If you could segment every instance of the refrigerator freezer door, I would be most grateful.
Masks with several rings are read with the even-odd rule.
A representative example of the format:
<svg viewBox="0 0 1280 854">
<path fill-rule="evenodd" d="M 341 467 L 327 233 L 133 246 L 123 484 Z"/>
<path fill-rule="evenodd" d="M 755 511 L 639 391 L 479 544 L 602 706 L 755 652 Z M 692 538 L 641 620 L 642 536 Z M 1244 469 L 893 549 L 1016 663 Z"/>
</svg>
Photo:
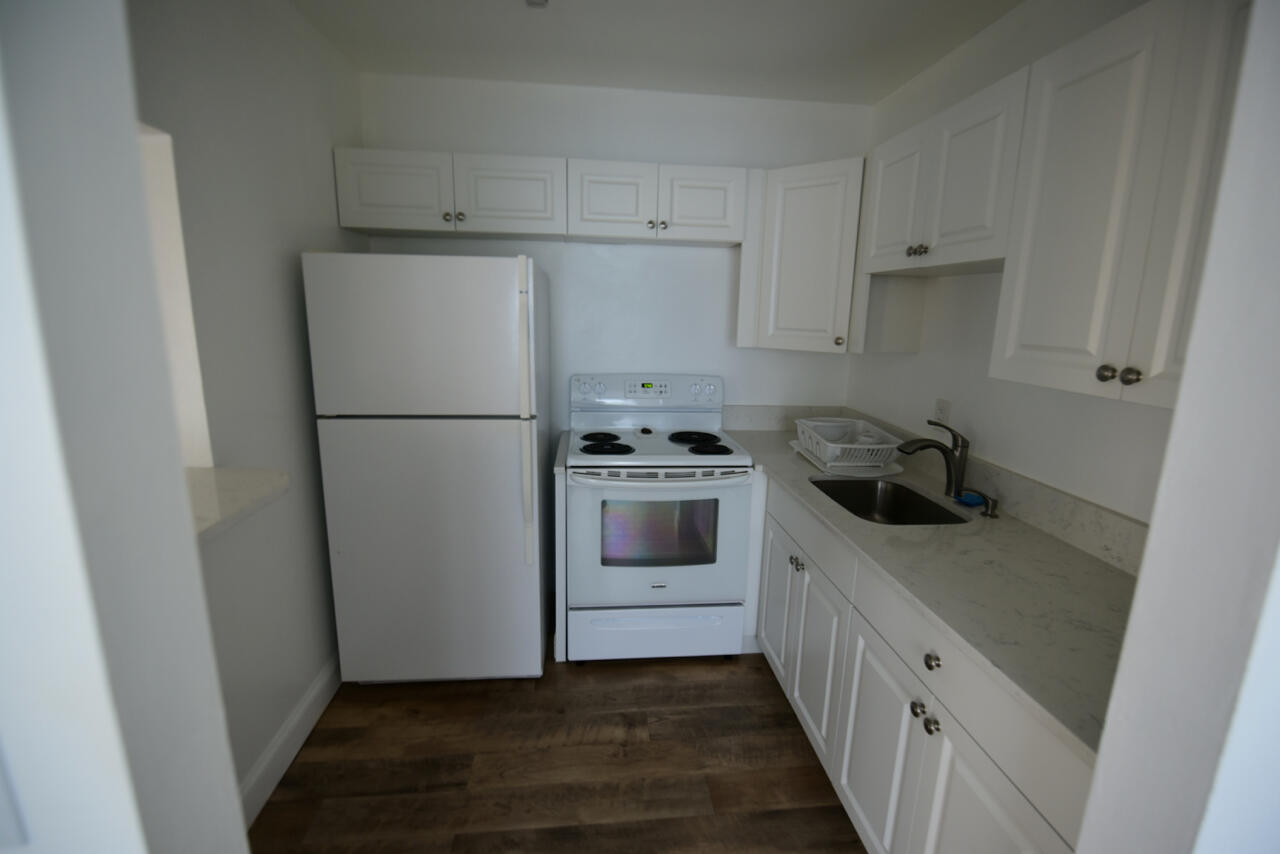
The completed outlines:
<svg viewBox="0 0 1280 854">
<path fill-rule="evenodd" d="M 537 465 L 525 469 L 526 438 L 521 420 L 407 419 L 321 419 L 318 423 L 342 679 L 362 681 L 490 678 L 541 675 L 543 655 L 540 548 L 526 548 L 526 513 L 534 513 L 532 532 L 538 532 L 537 503 L 526 503 L 526 470 L 537 495 Z"/>
<path fill-rule="evenodd" d="M 316 411 L 320 415 L 423 415 L 528 416 L 532 413 L 532 317 L 521 297 L 529 294 L 529 265 L 527 259 L 324 253 L 304 253 L 303 262 Z"/>
</svg>

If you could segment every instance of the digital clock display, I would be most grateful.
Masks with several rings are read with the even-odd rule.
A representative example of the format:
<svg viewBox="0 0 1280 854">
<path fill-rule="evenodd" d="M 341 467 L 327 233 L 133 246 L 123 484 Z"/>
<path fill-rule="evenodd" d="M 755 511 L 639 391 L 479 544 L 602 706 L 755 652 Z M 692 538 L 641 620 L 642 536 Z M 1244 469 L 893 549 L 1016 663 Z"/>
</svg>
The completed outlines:
<svg viewBox="0 0 1280 854">
<path fill-rule="evenodd" d="M 652 389 L 654 385 L 652 382 L 645 382 L 641 383 L 641 387 L 645 389 Z"/>
</svg>

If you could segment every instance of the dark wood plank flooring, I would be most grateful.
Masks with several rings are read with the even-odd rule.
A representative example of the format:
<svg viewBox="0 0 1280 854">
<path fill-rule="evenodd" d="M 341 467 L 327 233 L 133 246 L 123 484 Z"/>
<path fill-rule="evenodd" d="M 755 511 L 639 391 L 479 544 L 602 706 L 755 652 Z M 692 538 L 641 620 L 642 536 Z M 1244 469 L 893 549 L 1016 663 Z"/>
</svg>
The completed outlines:
<svg viewBox="0 0 1280 854">
<path fill-rule="evenodd" d="M 732 658 L 550 664 L 543 679 L 382 685 L 343 684 L 249 832 L 254 853 L 321 852 L 332 854 L 391 854 L 395 852 L 865 852 L 763 656 L 748 655 Z"/>
</svg>

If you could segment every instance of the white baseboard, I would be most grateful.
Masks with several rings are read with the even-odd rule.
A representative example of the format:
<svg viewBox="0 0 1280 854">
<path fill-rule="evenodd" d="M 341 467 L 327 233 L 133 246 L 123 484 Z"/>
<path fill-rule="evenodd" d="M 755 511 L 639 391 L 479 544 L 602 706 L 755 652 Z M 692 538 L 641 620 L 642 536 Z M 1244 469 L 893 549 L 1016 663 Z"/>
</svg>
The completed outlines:
<svg viewBox="0 0 1280 854">
<path fill-rule="evenodd" d="M 257 759 L 242 778 L 239 785 L 246 825 L 251 825 L 280 781 L 336 691 L 340 683 L 336 658 L 331 658 L 320 670 Z"/>
</svg>

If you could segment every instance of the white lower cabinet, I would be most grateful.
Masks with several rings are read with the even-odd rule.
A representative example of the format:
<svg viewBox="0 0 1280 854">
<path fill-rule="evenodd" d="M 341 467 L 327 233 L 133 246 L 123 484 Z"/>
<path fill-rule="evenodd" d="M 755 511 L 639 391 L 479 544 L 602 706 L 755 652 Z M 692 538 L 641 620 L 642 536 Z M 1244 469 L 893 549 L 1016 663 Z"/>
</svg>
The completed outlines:
<svg viewBox="0 0 1280 854">
<path fill-rule="evenodd" d="M 837 538 L 798 515 L 795 501 L 771 491 L 765 534 L 758 629 L 760 645 L 867 849 L 878 854 L 1063 854 L 1072 848 L 1043 815 L 1061 813 L 1058 803 L 1034 804 L 991 756 L 1009 755 L 1008 745 L 992 743 L 984 750 L 887 639 L 902 633 L 881 634 L 870 621 L 878 617 L 896 626 L 906 604 L 885 599 L 889 586 L 860 562 L 855 550 L 839 546 Z M 1053 766 L 1058 761 L 1051 745 L 1013 719 L 1008 728 L 1020 741 L 1016 748 Z M 1032 713 L 1012 705 L 1009 696 L 993 691 L 983 703 L 994 720 Z M 857 566 L 856 583 L 838 586 L 806 553 L 817 553 L 837 568 Z M 866 603 L 875 613 L 864 614 L 849 601 L 848 591 L 860 602 L 863 583 L 867 584 Z M 806 548 L 790 536 L 778 519 L 794 524 Z M 947 650 L 948 666 L 960 664 L 959 653 Z"/>
</svg>

